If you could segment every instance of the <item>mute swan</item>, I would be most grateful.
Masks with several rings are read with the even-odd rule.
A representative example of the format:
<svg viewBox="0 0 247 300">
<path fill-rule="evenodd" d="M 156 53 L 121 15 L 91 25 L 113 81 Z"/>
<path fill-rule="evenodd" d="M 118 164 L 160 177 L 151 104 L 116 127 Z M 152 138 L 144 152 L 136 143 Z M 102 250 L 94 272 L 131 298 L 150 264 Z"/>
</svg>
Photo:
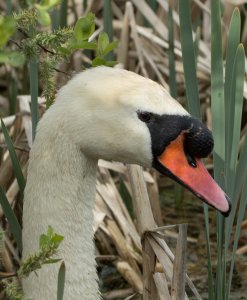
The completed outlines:
<svg viewBox="0 0 247 300">
<path fill-rule="evenodd" d="M 211 178 L 199 159 L 208 155 L 212 151 L 213 141 L 210 131 L 199 121 L 189 115 L 184 108 L 168 94 L 165 89 L 155 82 L 128 71 L 104 67 L 98 67 L 78 74 L 59 91 L 56 102 L 45 114 L 39 123 L 36 138 L 31 151 L 24 199 L 23 232 L 23 254 L 24 258 L 38 249 L 39 236 L 47 230 L 48 225 L 52 226 L 56 232 L 64 236 L 58 256 L 64 260 L 66 268 L 66 276 L 64 300 L 91 300 L 100 299 L 97 284 L 97 277 L 95 268 L 93 234 L 93 215 L 96 171 L 98 159 L 113 160 L 149 167 L 153 166 L 161 172 L 168 175 L 187 187 L 200 198 L 227 215 L 230 209 L 230 203 L 224 193 Z M 24 294 L 36 300 L 51 300 L 56 299 L 58 264 L 44 266 L 40 270 L 23 281 Z"/>
</svg>

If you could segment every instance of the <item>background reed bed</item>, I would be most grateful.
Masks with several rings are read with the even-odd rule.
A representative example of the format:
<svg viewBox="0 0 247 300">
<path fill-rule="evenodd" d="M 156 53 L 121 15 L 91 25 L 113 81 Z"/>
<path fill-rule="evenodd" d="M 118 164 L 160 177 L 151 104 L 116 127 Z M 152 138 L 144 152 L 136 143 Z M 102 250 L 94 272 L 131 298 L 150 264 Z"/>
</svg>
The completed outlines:
<svg viewBox="0 0 247 300">
<path fill-rule="evenodd" d="M 159 176 L 156 172 L 114 162 L 99 161 L 95 214 L 96 260 L 98 264 L 101 291 L 104 299 L 228 299 L 244 299 L 247 276 L 246 244 L 247 162 L 247 145 L 246 132 L 247 108 L 246 104 L 247 92 L 245 73 L 245 49 L 247 40 L 246 1 L 225 0 L 221 1 L 178 0 L 174 1 L 162 0 L 150 1 L 138 0 L 126 1 L 118 0 L 90 1 L 72 0 L 32 2 L 34 1 L 0 1 L 0 8 L 3 16 L 0 20 L 0 34 L 3 38 L 0 44 L 0 115 L 2 119 L 0 134 L 0 197 L 1 239 L 0 243 L 1 259 L 1 279 L 11 278 L 11 282 L 18 284 L 16 273 L 21 263 L 21 221 L 23 196 L 29 151 L 32 145 L 38 120 L 54 100 L 57 89 L 63 85 L 76 73 L 93 65 L 106 64 L 131 70 L 160 83 L 182 104 L 194 115 L 203 120 L 213 132 L 215 143 L 213 156 L 206 159 L 205 164 L 232 200 L 232 211 L 227 220 L 203 203 L 203 215 L 201 204 L 180 187 Z M 61 264 L 58 280 L 58 300 L 63 298 L 63 282 L 66 275 L 66 265 Z M 0 299 L 8 299 L 2 282 Z M 186 236 L 186 226 L 175 226 L 181 223 L 188 223 L 188 236 Z M 15 295 L 7 294 L 10 299 L 20 299 Z M 186 243 L 188 260 L 186 272 L 186 257 L 185 253 Z M 84 27 L 83 34 L 75 28 Z M 77 21 L 88 16 L 86 21 Z M 108 35 L 102 34 L 103 29 Z"/>
</svg>

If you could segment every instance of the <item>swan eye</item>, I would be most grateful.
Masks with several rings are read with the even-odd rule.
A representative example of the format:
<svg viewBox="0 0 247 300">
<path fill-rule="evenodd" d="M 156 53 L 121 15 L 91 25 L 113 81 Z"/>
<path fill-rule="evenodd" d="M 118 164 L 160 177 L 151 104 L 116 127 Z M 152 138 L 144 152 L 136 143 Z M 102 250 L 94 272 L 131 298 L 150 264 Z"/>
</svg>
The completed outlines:
<svg viewBox="0 0 247 300">
<path fill-rule="evenodd" d="M 144 112 L 138 111 L 137 114 L 139 119 L 144 122 L 147 123 L 151 122 L 151 121 L 153 118 L 153 114 L 149 112 Z"/>
</svg>

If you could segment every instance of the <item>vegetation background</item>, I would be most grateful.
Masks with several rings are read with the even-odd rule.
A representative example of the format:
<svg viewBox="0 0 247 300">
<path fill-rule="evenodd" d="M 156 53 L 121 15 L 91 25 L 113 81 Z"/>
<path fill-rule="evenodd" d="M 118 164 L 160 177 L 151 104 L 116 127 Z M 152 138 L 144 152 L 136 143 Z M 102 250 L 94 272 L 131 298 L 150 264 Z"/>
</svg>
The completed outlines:
<svg viewBox="0 0 247 300">
<path fill-rule="evenodd" d="M 17 270 L 20 278 L 34 269 L 26 271 L 26 265 L 21 263 L 21 224 L 23 193 L 29 154 L 38 120 L 54 101 L 57 90 L 67 82 L 74 74 L 92 66 L 106 65 L 126 68 L 158 82 L 169 90 L 171 94 L 194 115 L 200 118 L 213 130 L 215 145 L 213 156 L 205 160 L 206 167 L 213 173 L 215 178 L 232 199 L 233 207 L 231 215 L 225 220 L 221 215 L 204 205 L 189 193 L 152 170 L 144 170 L 144 176 L 155 221 L 160 226 L 173 224 L 188 223 L 187 252 L 187 272 L 198 291 L 190 292 L 187 278 L 186 287 L 187 296 L 191 299 L 246 299 L 247 271 L 247 224 L 245 211 L 247 200 L 247 104 L 247 88 L 245 74 L 245 49 L 247 45 L 247 1 L 235 0 L 216 1 L 184 0 L 171 1 L 165 0 L 134 0 L 130 1 L 114 0 L 45 0 L 39 1 L 25 0 L 0 1 L 0 115 L 2 122 L 0 133 L 0 188 L 1 248 L 0 275 L 2 279 L 0 299 L 23 299 L 14 288 L 18 285 Z M 95 216 L 96 250 L 100 280 L 100 286 L 104 299 L 139 299 L 143 291 L 142 273 L 143 269 L 142 247 L 140 238 L 141 232 L 136 224 L 137 214 L 132 201 L 131 179 L 126 166 L 113 162 L 99 161 Z M 50 229 L 43 238 L 43 243 L 34 257 L 35 270 L 54 254 L 62 239 Z M 166 266 L 157 258 L 156 270 L 163 274 L 170 294 L 172 283 L 171 274 L 167 271 L 171 266 Z M 165 238 L 168 245 L 175 251 L 178 234 L 168 227 L 165 231 Z M 64 266 L 62 263 L 58 277 L 58 299 L 62 299 Z"/>
</svg>

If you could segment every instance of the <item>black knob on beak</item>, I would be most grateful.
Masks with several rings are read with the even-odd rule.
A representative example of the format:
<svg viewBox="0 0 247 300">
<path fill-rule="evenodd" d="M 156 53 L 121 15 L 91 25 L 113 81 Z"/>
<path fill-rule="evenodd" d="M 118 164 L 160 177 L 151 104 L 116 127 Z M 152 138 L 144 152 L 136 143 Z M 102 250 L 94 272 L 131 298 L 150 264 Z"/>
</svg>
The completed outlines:
<svg viewBox="0 0 247 300">
<path fill-rule="evenodd" d="M 214 144 L 213 137 L 211 131 L 202 123 L 198 120 L 193 118 L 191 127 L 186 135 L 186 138 L 184 144 L 186 154 L 187 153 L 191 156 L 195 158 L 202 158 L 206 157 L 212 152 Z"/>
</svg>

